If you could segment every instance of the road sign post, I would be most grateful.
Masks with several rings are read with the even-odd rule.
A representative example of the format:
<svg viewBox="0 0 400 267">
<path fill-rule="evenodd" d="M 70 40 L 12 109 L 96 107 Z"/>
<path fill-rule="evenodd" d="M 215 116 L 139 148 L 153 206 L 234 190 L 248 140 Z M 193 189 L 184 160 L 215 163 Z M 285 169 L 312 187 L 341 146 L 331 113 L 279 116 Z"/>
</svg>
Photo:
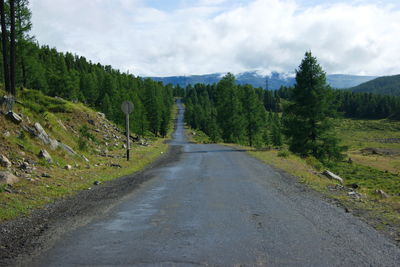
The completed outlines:
<svg viewBox="0 0 400 267">
<path fill-rule="evenodd" d="M 129 124 L 129 114 L 133 112 L 134 106 L 131 101 L 125 101 L 121 104 L 121 108 L 122 112 L 126 115 L 126 135 L 127 139 L 126 142 L 127 152 L 126 150 L 127 161 L 129 161 L 130 157 L 130 140 L 129 135 L 130 137 Z"/>
</svg>

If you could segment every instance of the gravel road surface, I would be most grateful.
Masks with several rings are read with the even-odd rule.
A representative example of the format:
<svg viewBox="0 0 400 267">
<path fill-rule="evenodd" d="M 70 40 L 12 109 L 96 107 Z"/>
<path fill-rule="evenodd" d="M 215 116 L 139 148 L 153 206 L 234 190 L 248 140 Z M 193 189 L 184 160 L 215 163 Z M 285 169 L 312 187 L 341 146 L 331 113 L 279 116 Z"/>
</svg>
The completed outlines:
<svg viewBox="0 0 400 267">
<path fill-rule="evenodd" d="M 171 145 L 181 146 L 182 152 L 176 160 L 145 172 L 152 177 L 102 216 L 85 225 L 65 234 L 49 249 L 27 264 L 31 266 L 250 266 L 400 266 L 400 249 L 382 235 L 349 213 L 327 201 L 320 195 L 301 184 L 291 177 L 253 158 L 242 151 L 218 145 L 203 145 L 186 143 L 183 129 L 183 107 L 179 104 L 180 109 L 175 135 Z"/>
</svg>

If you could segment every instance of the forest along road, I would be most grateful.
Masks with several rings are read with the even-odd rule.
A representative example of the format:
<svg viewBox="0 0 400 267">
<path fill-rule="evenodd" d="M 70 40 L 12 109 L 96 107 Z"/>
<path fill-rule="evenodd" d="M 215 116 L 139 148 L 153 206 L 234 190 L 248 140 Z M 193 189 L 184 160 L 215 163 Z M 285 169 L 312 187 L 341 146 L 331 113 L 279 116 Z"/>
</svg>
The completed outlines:
<svg viewBox="0 0 400 267">
<path fill-rule="evenodd" d="M 86 266 L 91 265 L 114 266 L 334 266 L 400 266 L 400 250 L 382 235 L 341 208 L 327 202 L 317 193 L 298 183 L 293 179 L 249 156 L 245 152 L 217 145 L 200 145 L 187 143 L 184 136 L 183 121 L 183 106 L 178 102 L 179 112 L 176 131 L 171 145 L 182 146 L 183 151 L 176 161 L 165 166 L 148 170 L 153 177 L 132 193 L 106 215 L 63 236 L 55 245 L 27 265 L 32 266 Z"/>
</svg>

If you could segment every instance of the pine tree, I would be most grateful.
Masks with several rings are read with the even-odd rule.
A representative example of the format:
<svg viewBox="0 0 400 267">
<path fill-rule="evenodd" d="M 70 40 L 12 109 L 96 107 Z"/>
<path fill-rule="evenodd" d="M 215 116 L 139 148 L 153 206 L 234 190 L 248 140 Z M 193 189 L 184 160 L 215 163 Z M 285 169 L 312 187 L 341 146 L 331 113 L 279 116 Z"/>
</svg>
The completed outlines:
<svg viewBox="0 0 400 267">
<path fill-rule="evenodd" d="M 242 106 L 240 100 L 239 90 L 236 84 L 234 74 L 229 73 L 221 79 L 217 85 L 217 119 L 218 125 L 220 126 L 222 134 L 221 134 L 224 141 L 238 143 L 242 141 L 244 137 L 244 120 L 242 112 Z"/>
<path fill-rule="evenodd" d="M 243 111 L 245 120 L 244 125 L 245 123 L 246 137 L 247 137 L 249 146 L 252 146 L 256 144 L 260 144 L 262 135 L 261 129 L 263 128 L 265 119 L 265 110 L 262 102 L 252 86 L 247 85 L 243 87 L 244 92 L 243 93 Z"/>
<path fill-rule="evenodd" d="M 333 104 L 334 99 L 331 91 L 326 82 L 326 75 L 318 63 L 316 58 L 312 56 L 311 52 L 306 52 L 305 56 L 296 72 L 296 84 L 293 91 L 293 103 L 286 108 L 284 115 L 284 130 L 289 142 L 290 150 L 305 156 L 311 155 L 321 160 L 331 159 L 336 161 L 342 157 L 341 151 L 344 149 L 338 145 L 338 140 L 334 134 L 333 124 L 329 118 L 335 114 L 335 108 Z"/>
<path fill-rule="evenodd" d="M 280 115 L 276 112 L 275 112 L 272 118 L 271 123 L 271 139 L 272 145 L 276 146 L 277 147 L 281 147 L 283 144 L 282 135 L 281 122 L 279 116 Z"/>
</svg>

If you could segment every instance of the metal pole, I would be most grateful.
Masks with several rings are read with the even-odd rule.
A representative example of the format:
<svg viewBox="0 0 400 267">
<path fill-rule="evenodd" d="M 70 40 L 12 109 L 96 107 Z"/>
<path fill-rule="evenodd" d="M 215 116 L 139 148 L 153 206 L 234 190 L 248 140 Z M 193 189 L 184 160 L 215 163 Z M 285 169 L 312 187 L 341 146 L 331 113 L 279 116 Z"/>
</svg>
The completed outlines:
<svg viewBox="0 0 400 267">
<path fill-rule="evenodd" d="M 129 132 L 129 114 L 126 114 L 126 129 L 127 145 L 127 161 L 129 161 L 130 157 L 130 147 Z"/>
</svg>

